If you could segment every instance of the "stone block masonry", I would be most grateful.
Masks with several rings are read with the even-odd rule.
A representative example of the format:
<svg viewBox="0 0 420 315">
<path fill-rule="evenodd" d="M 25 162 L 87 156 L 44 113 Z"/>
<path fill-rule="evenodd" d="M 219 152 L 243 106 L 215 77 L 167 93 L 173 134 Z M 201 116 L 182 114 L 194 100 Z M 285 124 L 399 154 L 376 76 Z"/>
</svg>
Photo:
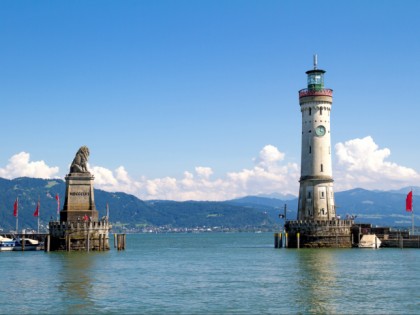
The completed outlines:
<svg viewBox="0 0 420 315">
<path fill-rule="evenodd" d="M 353 243 L 351 229 L 354 224 L 354 220 L 331 220 L 329 221 L 322 220 L 318 221 L 286 221 L 285 228 L 287 235 L 286 246 L 290 248 L 351 248 Z"/>
</svg>

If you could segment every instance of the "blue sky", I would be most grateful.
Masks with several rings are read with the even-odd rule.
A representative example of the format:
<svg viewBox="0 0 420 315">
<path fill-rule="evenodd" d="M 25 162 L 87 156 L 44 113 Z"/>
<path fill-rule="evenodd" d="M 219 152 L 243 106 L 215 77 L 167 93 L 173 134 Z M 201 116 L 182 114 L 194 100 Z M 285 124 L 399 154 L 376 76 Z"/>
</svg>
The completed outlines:
<svg viewBox="0 0 420 315">
<path fill-rule="evenodd" d="M 99 189 L 127 191 L 145 199 L 198 199 L 223 200 L 249 194 L 297 193 L 300 168 L 300 131 L 301 127 L 298 90 L 306 87 L 306 71 L 312 69 L 312 54 L 317 53 L 319 67 L 326 70 L 325 85 L 335 91 L 331 119 L 334 174 L 336 191 L 358 187 L 384 190 L 418 184 L 420 179 L 420 148 L 416 130 L 420 104 L 417 94 L 420 69 L 420 1 L 214 1 L 93 1 L 0 1 L 0 105 L 2 110 L 0 129 L 0 177 L 11 178 L 23 176 L 63 179 L 78 147 L 87 145 L 91 152 L 89 163 Z"/>
</svg>

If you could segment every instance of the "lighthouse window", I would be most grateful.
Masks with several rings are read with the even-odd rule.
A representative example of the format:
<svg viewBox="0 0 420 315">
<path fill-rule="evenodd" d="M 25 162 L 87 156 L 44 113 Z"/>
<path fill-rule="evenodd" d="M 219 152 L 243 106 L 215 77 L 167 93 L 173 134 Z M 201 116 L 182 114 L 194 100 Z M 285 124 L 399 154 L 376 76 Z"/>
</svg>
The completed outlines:
<svg viewBox="0 0 420 315">
<path fill-rule="evenodd" d="M 309 116 L 311 116 L 311 108 L 309 108 Z"/>
<path fill-rule="evenodd" d="M 320 108 L 320 115 L 322 115 L 322 108 Z"/>
<path fill-rule="evenodd" d="M 309 146 L 309 153 L 311 153 L 311 146 Z"/>
<path fill-rule="evenodd" d="M 323 172 L 323 164 L 321 164 L 321 172 Z"/>
<path fill-rule="evenodd" d="M 311 197 L 311 193 L 312 192 L 308 191 L 308 199 L 312 198 Z"/>
</svg>

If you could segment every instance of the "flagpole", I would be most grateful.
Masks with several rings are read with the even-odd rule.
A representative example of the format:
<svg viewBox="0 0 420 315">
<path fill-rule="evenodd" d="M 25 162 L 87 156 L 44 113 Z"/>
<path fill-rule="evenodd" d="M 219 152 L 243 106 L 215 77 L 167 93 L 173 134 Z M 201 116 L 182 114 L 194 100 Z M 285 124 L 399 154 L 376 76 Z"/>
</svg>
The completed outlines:
<svg viewBox="0 0 420 315">
<path fill-rule="evenodd" d="M 413 200 L 412 203 L 412 212 L 411 210 L 412 216 L 412 235 L 414 235 L 414 205 L 413 207 L 414 203 L 414 198 L 411 200 Z M 413 189 L 412 190 L 413 192 Z"/>
<path fill-rule="evenodd" d="M 39 216 L 40 218 L 40 198 L 39 196 L 38 203 L 38 212 L 37 221 L 38 225 L 37 232 L 39 235 L 39 229 L 40 221 Z"/>
<path fill-rule="evenodd" d="M 19 204 L 18 200 L 18 196 L 16 199 L 16 206 L 17 204 L 16 209 L 17 209 L 16 214 L 16 232 L 18 235 L 18 217 L 19 213 L 18 208 L 18 202 Z"/>
<path fill-rule="evenodd" d="M 56 221 L 59 221 L 59 217 L 60 205 L 60 200 L 58 192 L 56 195 L 57 206 Z"/>
</svg>

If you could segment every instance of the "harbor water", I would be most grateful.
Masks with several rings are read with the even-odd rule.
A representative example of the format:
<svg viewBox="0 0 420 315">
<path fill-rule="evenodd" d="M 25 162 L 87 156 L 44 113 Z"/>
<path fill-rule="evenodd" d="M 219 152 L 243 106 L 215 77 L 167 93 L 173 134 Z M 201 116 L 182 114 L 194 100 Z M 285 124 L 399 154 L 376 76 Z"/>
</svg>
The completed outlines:
<svg viewBox="0 0 420 315">
<path fill-rule="evenodd" d="M 273 249 L 273 233 L 204 233 L 199 234 L 139 234 L 127 235 L 127 249 L 123 251 L 112 250 L 105 252 L 0 252 L 0 258 L 2 275 L 0 279 L 0 314 L 291 314 L 420 314 L 420 249 Z"/>
</svg>

